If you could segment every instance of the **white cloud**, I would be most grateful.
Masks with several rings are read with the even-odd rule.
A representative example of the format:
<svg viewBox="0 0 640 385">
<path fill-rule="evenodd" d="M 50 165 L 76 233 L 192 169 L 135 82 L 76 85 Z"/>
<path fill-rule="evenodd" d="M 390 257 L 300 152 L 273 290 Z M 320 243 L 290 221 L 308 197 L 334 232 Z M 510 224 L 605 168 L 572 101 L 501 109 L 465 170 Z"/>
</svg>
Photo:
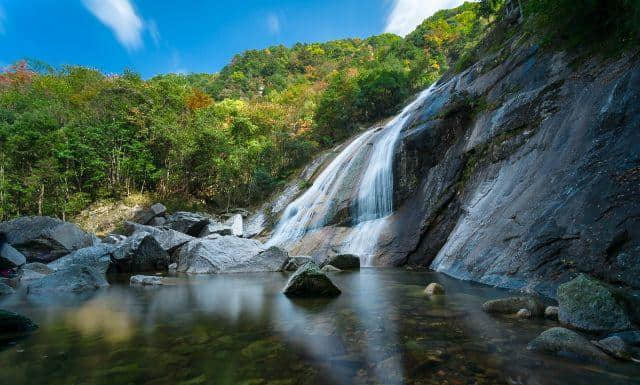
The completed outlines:
<svg viewBox="0 0 640 385">
<path fill-rule="evenodd" d="M 280 21 L 277 15 L 273 14 L 268 14 L 266 20 L 267 28 L 271 34 L 278 34 L 280 31 Z"/>
<path fill-rule="evenodd" d="M 99 20 L 113 31 L 118 41 L 128 50 L 135 50 L 141 48 L 143 44 L 142 35 L 144 24 L 141 18 L 140 18 L 129 0 L 82 0 L 86 8 Z"/>
<path fill-rule="evenodd" d="M 146 24 L 147 29 L 156 47 L 159 45 L 160 41 L 160 34 L 156 23 L 155 20 L 148 20 Z"/>
<path fill-rule="evenodd" d="M 394 0 L 394 4 L 391 12 L 387 20 L 387 24 L 385 28 L 385 32 L 395 33 L 401 36 L 405 36 L 416 28 L 425 19 L 432 15 L 439 10 L 457 7 L 462 4 L 466 0 Z"/>
</svg>

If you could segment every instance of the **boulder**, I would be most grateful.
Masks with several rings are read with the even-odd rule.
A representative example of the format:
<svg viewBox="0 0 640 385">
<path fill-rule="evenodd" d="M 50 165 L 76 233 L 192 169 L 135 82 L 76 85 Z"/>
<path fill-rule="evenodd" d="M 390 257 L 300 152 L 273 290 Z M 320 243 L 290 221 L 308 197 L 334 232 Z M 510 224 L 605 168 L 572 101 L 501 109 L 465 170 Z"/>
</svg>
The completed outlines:
<svg viewBox="0 0 640 385">
<path fill-rule="evenodd" d="M 4 283 L 0 283 L 0 297 L 7 295 L 13 294 L 15 292 L 13 288 L 10 286 Z"/>
<path fill-rule="evenodd" d="M 585 338 L 573 331 L 560 327 L 556 327 L 545 331 L 528 344 L 527 349 L 534 351 L 548 353 L 566 357 L 584 359 L 595 361 L 605 361 L 609 358 L 593 345 Z"/>
<path fill-rule="evenodd" d="M 163 215 L 166 213 L 167 209 L 163 204 L 159 203 L 155 203 L 150 207 L 149 211 L 155 215 L 153 216 L 158 216 Z"/>
<path fill-rule="evenodd" d="M 213 221 L 209 221 L 211 222 L 205 226 L 201 232 L 199 236 L 201 237 L 205 237 L 216 234 L 223 236 L 234 235 L 232 227 L 228 225 Z"/>
<path fill-rule="evenodd" d="M 165 214 L 167 210 L 165 206 L 160 203 L 157 203 L 152 205 L 149 209 L 145 210 L 140 210 L 135 213 L 134 218 L 134 222 L 145 225 L 150 223 L 157 217 Z"/>
<path fill-rule="evenodd" d="M 337 296 L 342 293 L 325 274 L 315 264 L 307 263 L 294 272 L 288 281 L 283 291 L 284 294 L 290 297 L 332 297 Z"/>
<path fill-rule="evenodd" d="M 135 275 L 130 278 L 130 285 L 152 286 L 163 285 L 163 277 L 155 276 L 154 276 Z"/>
<path fill-rule="evenodd" d="M 166 222 L 166 218 L 162 217 L 155 217 L 147 224 L 150 226 L 159 227 L 164 225 Z"/>
<path fill-rule="evenodd" d="M 482 307 L 484 311 L 488 313 L 507 314 L 516 314 L 522 309 L 526 309 L 530 311 L 533 316 L 538 316 L 544 314 L 545 306 L 537 299 L 530 296 L 519 296 L 515 297 L 511 297 L 488 301 L 484 303 Z"/>
<path fill-rule="evenodd" d="M 195 274 L 207 274 L 253 272 L 269 272 L 282 271 L 288 258 L 286 251 L 273 247 L 265 250 L 264 245 L 258 241 L 230 236 L 217 236 L 213 238 L 206 238 L 196 239 L 182 246 L 176 253 L 178 266 L 177 271 Z"/>
<path fill-rule="evenodd" d="M 595 345 L 608 354 L 616 358 L 624 360 L 633 360 L 640 363 L 640 331 L 628 331 L 614 334 L 598 341 L 592 341 L 594 345 Z"/>
<path fill-rule="evenodd" d="M 555 306 L 547 306 L 545 310 L 545 318 L 552 320 L 558 320 L 558 314 L 559 308 Z"/>
<path fill-rule="evenodd" d="M 324 265 L 326 266 L 322 267 L 321 271 L 325 273 L 336 272 L 341 272 L 342 270 L 335 267 L 331 265 Z"/>
<path fill-rule="evenodd" d="M 38 325 L 28 318 L 19 314 L 4 310 L 0 310 L 0 333 L 14 333 L 27 332 L 32 331 L 38 328 Z"/>
<path fill-rule="evenodd" d="M 628 306 L 624 298 L 624 294 L 601 282 L 580 273 L 578 277 L 558 287 L 557 294 L 557 299 L 559 303 L 558 319 L 562 323 L 577 329 L 592 332 L 609 332 L 625 330 L 632 328 L 632 321 L 629 316 Z"/>
<path fill-rule="evenodd" d="M 74 265 L 88 266 L 93 268 L 104 274 L 106 273 L 109 267 L 111 259 L 111 254 L 118 246 L 106 243 L 102 243 L 95 246 L 90 247 L 77 250 L 68 255 L 50 263 L 47 266 L 55 271 L 64 269 Z"/>
<path fill-rule="evenodd" d="M 320 266 L 331 265 L 339 269 L 344 270 L 355 270 L 360 268 L 360 259 L 358 256 L 350 254 L 342 254 L 328 257 Z"/>
<path fill-rule="evenodd" d="M 159 228 L 137 224 L 130 222 L 126 222 L 125 225 L 127 232 L 131 235 L 138 233 L 145 232 L 151 235 L 165 251 L 171 253 L 184 244 L 194 239 L 194 237 L 185 234 L 181 232 L 166 228 Z"/>
<path fill-rule="evenodd" d="M 99 240 L 93 235 L 85 232 L 73 224 L 49 217 L 34 216 L 36 217 L 23 217 L 0 223 L 0 232 L 5 234 L 8 243 L 23 254 L 28 262 L 42 262 L 47 263 L 68 254 L 73 251 L 82 248 L 91 246 Z"/>
<path fill-rule="evenodd" d="M 72 265 L 66 268 L 56 271 L 42 278 L 28 282 L 26 286 L 26 291 L 28 295 L 44 295 L 67 294 L 77 294 L 85 292 L 94 291 L 100 288 L 108 286 L 105 276 L 100 272 L 92 267 L 76 265 Z"/>
<path fill-rule="evenodd" d="M 295 257 L 290 257 L 288 261 L 286 263 L 284 269 L 284 271 L 289 271 L 293 272 L 295 271 L 303 265 L 307 263 L 315 263 L 314 259 L 312 257 L 308 256 L 293 256 Z"/>
<path fill-rule="evenodd" d="M 20 252 L 10 245 L 7 241 L 5 233 L 0 233 L 0 270 L 5 269 L 9 269 L 18 267 L 24 265 L 26 262 L 26 257 Z"/>
<path fill-rule="evenodd" d="M 522 319 L 528 319 L 532 318 L 532 314 L 530 310 L 526 309 L 521 309 L 516 313 L 516 317 Z"/>
<path fill-rule="evenodd" d="M 140 231 L 135 233 L 116 249 L 112 253 L 111 261 L 117 268 L 120 272 L 138 272 L 162 270 L 166 270 L 169 263 L 169 255 L 156 240 L 153 235 L 147 232 Z"/>
<path fill-rule="evenodd" d="M 445 288 L 441 285 L 437 283 L 430 283 L 424 290 L 425 294 L 430 295 L 444 295 L 445 293 Z"/>
<path fill-rule="evenodd" d="M 102 243 L 117 245 L 122 243 L 123 242 L 127 239 L 127 236 L 118 234 L 109 234 L 102 239 Z"/>
<path fill-rule="evenodd" d="M 232 233 L 232 235 L 239 237 L 243 237 L 244 231 L 243 218 L 241 214 L 236 214 L 227 220 L 226 224 L 231 227 Z"/>
<path fill-rule="evenodd" d="M 55 270 L 44 264 L 37 262 L 26 264 L 19 269 L 18 273 L 20 277 L 20 282 L 24 283 L 25 282 L 40 279 L 48 275 L 52 274 Z"/>
<path fill-rule="evenodd" d="M 200 235 L 200 234 L 207 224 L 211 221 L 210 217 L 203 214 L 186 212 L 177 212 L 167 217 L 168 218 L 163 226 L 180 232 L 189 235 L 196 237 Z"/>
</svg>

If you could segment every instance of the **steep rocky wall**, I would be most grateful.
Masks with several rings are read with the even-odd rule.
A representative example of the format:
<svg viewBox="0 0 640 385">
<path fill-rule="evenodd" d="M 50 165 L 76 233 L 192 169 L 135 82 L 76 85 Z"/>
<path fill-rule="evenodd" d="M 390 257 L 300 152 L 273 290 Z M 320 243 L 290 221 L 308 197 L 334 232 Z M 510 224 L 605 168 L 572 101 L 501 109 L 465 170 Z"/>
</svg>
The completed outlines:
<svg viewBox="0 0 640 385">
<path fill-rule="evenodd" d="M 395 157 L 395 212 L 378 258 L 378 264 L 427 266 L 455 277 L 510 288 L 526 288 L 554 296 L 557 285 L 569 279 L 575 271 L 585 272 L 609 281 L 640 289 L 640 58 L 638 54 L 629 54 L 617 59 L 581 61 L 565 53 L 545 50 L 516 37 L 498 53 L 485 58 L 463 73 L 441 84 L 404 132 Z"/>
</svg>

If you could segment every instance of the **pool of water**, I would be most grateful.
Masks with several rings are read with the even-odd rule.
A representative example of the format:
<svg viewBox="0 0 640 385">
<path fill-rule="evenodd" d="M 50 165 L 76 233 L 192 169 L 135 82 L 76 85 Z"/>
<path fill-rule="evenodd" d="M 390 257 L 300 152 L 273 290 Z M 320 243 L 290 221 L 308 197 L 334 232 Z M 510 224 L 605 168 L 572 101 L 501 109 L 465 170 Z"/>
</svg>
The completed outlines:
<svg viewBox="0 0 640 385">
<path fill-rule="evenodd" d="M 344 292 L 336 299 L 292 300 L 280 294 L 288 275 L 278 273 L 176 278 L 175 285 L 160 287 L 129 287 L 125 279 L 115 279 L 111 286 L 88 298 L 30 299 L 18 294 L 0 302 L 0 307 L 27 315 L 40 324 L 40 329 L 29 337 L 3 342 L 0 349 L 0 384 L 244 384 L 248 385 L 325 384 L 634 384 L 640 383 L 640 366 L 615 362 L 603 366 L 544 356 L 526 351 L 526 344 L 544 329 L 557 325 L 548 321 L 524 321 L 509 317 L 493 317 L 481 312 L 482 301 L 509 295 L 504 291 L 454 280 L 436 273 L 383 269 L 363 269 L 359 272 L 332 274 L 332 279 Z M 445 297 L 433 301 L 421 293 L 428 282 L 440 282 L 448 289 Z"/>
</svg>

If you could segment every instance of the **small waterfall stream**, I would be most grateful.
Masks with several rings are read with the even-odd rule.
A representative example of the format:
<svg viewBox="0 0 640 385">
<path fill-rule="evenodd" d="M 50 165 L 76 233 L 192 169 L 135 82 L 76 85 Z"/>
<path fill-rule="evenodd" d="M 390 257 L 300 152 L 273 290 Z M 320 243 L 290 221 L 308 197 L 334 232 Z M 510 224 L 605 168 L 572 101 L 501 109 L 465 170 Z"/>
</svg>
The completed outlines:
<svg viewBox="0 0 640 385">
<path fill-rule="evenodd" d="M 373 263 L 372 259 L 380 233 L 385 227 L 387 218 L 393 211 L 393 157 L 395 148 L 401 132 L 414 112 L 432 92 L 434 85 L 420 93 L 418 97 L 382 128 L 374 128 L 360 135 L 344 148 L 317 178 L 308 190 L 286 208 L 268 243 L 269 246 L 275 245 L 289 248 L 309 232 L 325 226 L 330 219 L 340 191 L 347 176 L 353 173 L 358 159 L 367 151 L 371 152 L 369 159 L 360 173 L 361 177 L 352 206 L 355 210 L 353 218 L 354 226 L 345 238 L 341 252 L 352 253 L 361 256 L 363 266 L 369 266 Z"/>
</svg>

